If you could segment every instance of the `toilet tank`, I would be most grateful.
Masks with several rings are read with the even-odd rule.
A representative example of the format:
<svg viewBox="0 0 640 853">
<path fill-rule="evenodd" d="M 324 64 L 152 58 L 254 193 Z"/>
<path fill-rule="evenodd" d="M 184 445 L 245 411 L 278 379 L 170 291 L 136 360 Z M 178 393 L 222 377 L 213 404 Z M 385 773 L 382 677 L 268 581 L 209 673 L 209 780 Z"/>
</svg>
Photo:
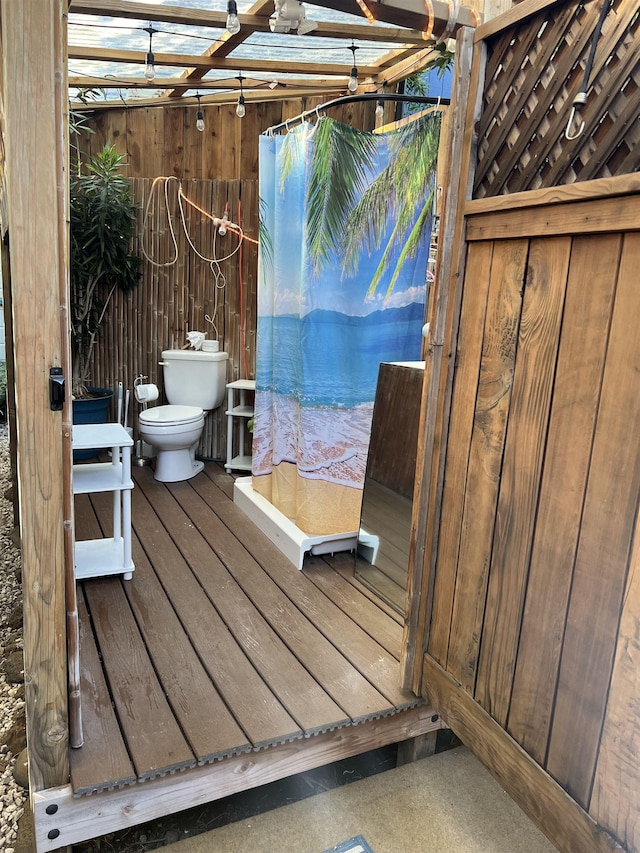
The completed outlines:
<svg viewBox="0 0 640 853">
<path fill-rule="evenodd" d="M 165 394 L 169 404 L 197 406 L 206 411 L 215 409 L 221 405 L 224 399 L 226 386 L 226 373 L 228 356 L 227 352 L 205 352 L 198 350 L 166 350 L 162 352 L 163 380 Z"/>
</svg>

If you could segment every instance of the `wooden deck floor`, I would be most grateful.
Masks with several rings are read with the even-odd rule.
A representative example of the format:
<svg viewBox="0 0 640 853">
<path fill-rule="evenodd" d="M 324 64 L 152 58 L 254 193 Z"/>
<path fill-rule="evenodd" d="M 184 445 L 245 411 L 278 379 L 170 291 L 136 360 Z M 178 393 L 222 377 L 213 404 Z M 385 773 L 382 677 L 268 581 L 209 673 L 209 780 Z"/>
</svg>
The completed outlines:
<svg viewBox="0 0 640 853">
<path fill-rule="evenodd" d="M 132 502 L 135 573 L 132 581 L 122 581 L 119 577 L 89 580 L 79 585 L 84 746 L 70 753 L 72 787 L 76 795 L 115 789 L 258 750 L 271 751 L 276 761 L 279 746 L 357 724 L 359 729 L 390 715 L 408 714 L 416 734 L 416 709 L 427 718 L 416 697 L 400 688 L 401 617 L 354 579 L 351 555 L 308 558 L 300 573 L 232 502 L 232 479 L 215 464 L 207 464 L 205 471 L 189 482 L 164 485 L 156 482 L 149 468 L 136 469 Z M 78 540 L 110 534 L 111 502 L 110 495 L 77 496 L 76 533 Z M 366 748 L 378 745 L 374 733 Z"/>
</svg>

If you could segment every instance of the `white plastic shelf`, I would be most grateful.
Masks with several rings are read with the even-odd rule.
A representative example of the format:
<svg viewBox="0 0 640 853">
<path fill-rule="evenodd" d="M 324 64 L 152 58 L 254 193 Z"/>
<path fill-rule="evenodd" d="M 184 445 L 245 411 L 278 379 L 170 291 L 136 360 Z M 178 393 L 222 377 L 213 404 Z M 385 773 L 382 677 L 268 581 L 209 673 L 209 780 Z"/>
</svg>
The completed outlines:
<svg viewBox="0 0 640 853">
<path fill-rule="evenodd" d="M 229 473 L 233 470 L 246 471 L 250 472 L 252 468 L 252 459 L 251 454 L 245 452 L 245 424 L 254 414 L 254 407 L 247 402 L 247 392 L 255 393 L 255 380 L 240 379 L 227 384 L 227 408 L 226 412 L 227 420 L 227 451 L 225 469 Z M 238 453 L 234 456 L 234 434 L 237 428 L 238 433 L 237 446 Z"/>
<path fill-rule="evenodd" d="M 113 492 L 113 537 L 76 542 L 74 554 L 76 579 L 82 579 L 120 574 L 127 580 L 131 579 L 134 568 L 131 550 L 131 490 L 134 485 L 131 475 L 131 448 L 134 442 L 125 428 L 120 423 L 73 425 L 73 450 L 93 448 L 111 450 L 111 461 L 103 463 L 73 464 L 73 494 L 85 494 L 97 492 Z"/>
</svg>

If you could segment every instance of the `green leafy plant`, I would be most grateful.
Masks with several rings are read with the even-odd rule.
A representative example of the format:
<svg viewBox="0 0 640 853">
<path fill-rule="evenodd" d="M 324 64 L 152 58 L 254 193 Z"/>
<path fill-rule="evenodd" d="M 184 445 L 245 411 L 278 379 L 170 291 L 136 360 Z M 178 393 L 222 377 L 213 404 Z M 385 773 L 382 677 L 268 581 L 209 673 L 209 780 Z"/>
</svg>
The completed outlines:
<svg viewBox="0 0 640 853">
<path fill-rule="evenodd" d="M 114 292 L 118 288 L 125 292 L 131 290 L 139 281 L 141 260 L 131 249 L 137 209 L 132 199 L 129 181 L 122 173 L 125 157 L 117 152 L 115 145 L 107 144 L 104 149 L 95 155 L 72 180 L 70 186 L 70 306 L 72 362 L 73 369 L 72 392 L 75 398 L 86 397 L 92 354 Z"/>
</svg>

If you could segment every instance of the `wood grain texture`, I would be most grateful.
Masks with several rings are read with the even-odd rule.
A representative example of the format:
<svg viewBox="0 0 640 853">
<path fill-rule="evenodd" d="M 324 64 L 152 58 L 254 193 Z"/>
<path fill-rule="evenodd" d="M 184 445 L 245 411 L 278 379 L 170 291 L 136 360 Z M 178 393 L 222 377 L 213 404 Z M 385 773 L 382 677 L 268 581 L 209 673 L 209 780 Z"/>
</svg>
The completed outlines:
<svg viewBox="0 0 640 853">
<path fill-rule="evenodd" d="M 553 399 L 524 612 L 508 722 L 508 731 L 540 764 L 544 763 L 550 727 L 569 596 L 607 343 L 615 280 L 610 274 L 617 269 L 621 245 L 620 235 L 575 238 L 573 242 Z"/>
<path fill-rule="evenodd" d="M 499 490 L 508 413 L 510 404 L 528 246 L 527 241 L 510 241 L 494 248 L 473 426 L 466 482 L 449 650 L 447 660 L 447 670 L 472 694 L 474 688 L 491 553 L 491 548 Z M 442 569 L 447 572 L 456 572 L 456 564 L 450 564 Z"/>
<path fill-rule="evenodd" d="M 636 327 L 640 309 L 640 292 L 637 287 L 637 271 L 640 266 L 640 234 L 629 234 L 624 238 L 603 381 L 563 649 L 555 712 L 552 727 L 547 768 L 580 803 L 589 802 L 614 655 L 640 487 L 640 459 L 636 443 L 628 438 L 640 434 L 640 345 Z"/>
<path fill-rule="evenodd" d="M 546 773 L 519 746 L 439 665 L 425 655 L 424 662 L 424 697 L 437 709 L 444 721 L 487 767 L 492 774 L 529 817 L 556 846 L 563 853 L 626 853 L 620 844 L 604 830 Z"/>
<path fill-rule="evenodd" d="M 456 51 L 449 145 L 446 151 L 446 192 L 443 202 L 436 273 L 436 285 L 430 296 L 430 313 L 431 333 L 425 355 L 426 363 L 419 429 L 408 580 L 406 624 L 403 639 L 403 685 L 418 693 L 422 671 L 421 657 L 430 619 L 435 571 L 433 563 L 440 519 L 443 458 L 446 446 L 445 416 L 453 369 L 453 351 L 448 348 L 446 370 L 443 366 L 445 337 L 450 348 L 456 337 L 459 301 L 464 274 L 465 247 L 463 218 L 458 216 L 459 205 L 470 197 L 473 180 L 473 125 L 479 114 L 482 85 L 486 56 L 483 50 L 473 52 L 473 30 L 464 29 Z"/>
<path fill-rule="evenodd" d="M 493 247 L 491 243 L 470 244 L 467 266 L 472 270 L 475 284 L 466 290 L 463 299 L 449 432 L 449 445 L 453 450 L 447 456 L 442 502 L 446 510 L 441 522 L 438 542 L 437 569 L 435 580 L 428 648 L 428 653 L 442 665 L 446 664 L 448 648 L 464 502 L 460 497 L 465 491 L 481 356 Z"/>
<path fill-rule="evenodd" d="M 562 235 L 632 231 L 637 229 L 640 221 L 640 196 L 631 195 L 627 204 L 621 205 L 617 198 L 607 198 L 596 200 L 555 205 L 527 210 L 519 208 L 517 212 L 509 211 L 480 214 L 470 218 L 467 228 L 467 241 L 511 239 L 521 237 L 542 237 L 549 234 Z"/>
<path fill-rule="evenodd" d="M 639 718 L 638 697 L 640 693 L 640 514 L 637 521 L 617 645 L 613 672 L 596 771 L 595 782 L 589 810 L 593 817 L 605 827 L 616 833 L 629 850 L 640 850 L 640 826 L 638 822 L 640 811 L 640 774 L 638 762 L 638 732 Z"/>
<path fill-rule="evenodd" d="M 182 623 L 186 627 L 194 647 L 207 669 L 208 675 L 229 707 L 234 709 L 234 714 L 246 737 L 256 746 L 302 735 L 300 727 L 282 705 L 231 634 L 219 613 L 204 593 L 200 584 L 190 571 L 182 555 L 140 489 L 134 489 L 132 503 L 134 528 L 142 545 L 149 554 L 153 554 L 154 568 Z"/>
<path fill-rule="evenodd" d="M 42 853 L 59 849 L 61 844 L 71 844 L 204 804 L 358 754 L 442 728 L 442 723 L 428 706 L 422 706 L 364 724 L 281 745 L 272 750 L 265 750 L 232 758 L 161 779 L 152 780 L 128 789 L 85 798 L 75 798 L 69 786 L 51 789 L 36 796 L 34 807 L 37 844 Z M 55 828 L 61 833 L 52 841 L 47 835 Z M 57 807 L 54 814 L 47 814 L 47 808 L 53 804 Z"/>
<path fill-rule="evenodd" d="M 513 382 L 493 541 L 475 696 L 480 703 L 501 725 L 505 725 L 510 699 L 538 500 L 538 496 L 551 402 L 571 243 L 570 239 L 550 237 L 530 244 Z"/>
<path fill-rule="evenodd" d="M 133 580 L 121 583 L 138 625 L 151 661 L 170 703 L 174 715 L 200 764 L 226 755 L 249 751 L 251 745 L 212 683 L 173 607 L 168 600 L 147 556 L 136 537 L 133 539 L 133 556 L 136 568 Z M 103 522 L 110 516 L 109 495 L 102 495 L 92 498 Z M 211 725 L 212 718 L 216 720 L 216 726 Z M 176 668 L 176 660 L 180 660 L 180 666 Z"/>
<path fill-rule="evenodd" d="M 66 96 L 59 84 L 65 79 L 62 0 L 35 0 L 30 4 L 3 3 L 0 10 L 4 69 L 3 82 L 3 130 L 5 135 L 7 204 L 10 211 L 10 243 L 15 374 L 15 401 L 18 443 L 17 467 L 24 598 L 24 658 L 30 791 L 36 791 L 66 782 L 68 775 L 67 654 L 65 618 L 64 487 L 63 466 L 71 461 L 63 455 L 63 413 L 50 410 L 48 386 L 50 367 L 63 364 L 63 351 L 68 344 L 63 329 L 60 300 L 64 288 L 66 209 L 66 192 L 59 190 L 60 176 L 68 170 L 68 145 L 59 119 L 67 111 Z M 33 130 L 33 116 L 38 116 L 38 131 Z M 34 309 L 37 305 L 37 320 L 34 324 Z"/>
<path fill-rule="evenodd" d="M 76 792 L 89 793 L 106 789 L 110 790 L 135 783 L 137 778 L 121 733 L 101 667 L 95 642 L 91 629 L 84 597 L 80 591 L 78 598 L 80 625 L 80 644 L 81 678 L 84 743 L 83 748 L 70 750 L 69 756 L 72 786 Z M 107 742 L 111 745 L 106 755 L 102 745 Z M 99 762 L 100 773 L 96 775 L 96 766 Z"/>
<path fill-rule="evenodd" d="M 170 769 L 182 769 L 196 764 L 196 760 L 173 715 L 161 685 L 140 641 L 138 629 L 121 586 L 104 579 L 97 579 L 85 584 L 85 597 L 95 629 L 110 687 L 138 779 L 153 778 L 158 772 L 163 773 Z"/>
<path fill-rule="evenodd" d="M 154 511 L 158 513 L 203 590 L 213 604 L 236 641 L 258 671 L 274 695 L 304 732 L 344 725 L 348 720 L 347 713 L 332 699 L 283 642 L 215 555 L 204 538 L 199 533 L 188 516 L 189 502 L 178 504 L 163 486 L 149 489 Z M 255 592 L 260 595 L 260 581 L 257 577 Z M 249 706 L 252 700 L 247 696 L 246 702 Z"/>
<path fill-rule="evenodd" d="M 210 521 L 204 526 L 196 513 L 202 510 L 202 502 L 194 501 L 179 484 L 171 489 L 183 505 L 188 500 L 191 519 L 260 610 L 288 646 L 295 649 L 300 659 L 324 688 L 352 718 L 363 717 L 395 704 L 399 706 L 411 703 L 415 697 L 399 688 L 397 662 L 373 640 L 361 631 L 331 602 L 317 595 L 315 589 L 300 572 L 292 571 L 291 563 L 258 529 L 248 525 L 246 517 L 237 507 L 227 501 L 217 503 L 210 493 L 216 487 L 201 479 L 193 482 L 193 497 L 197 493 L 211 503 L 222 524 L 218 527 Z M 251 550 L 252 560 L 241 559 L 238 548 L 241 541 Z M 261 573 L 272 580 L 270 584 L 259 581 Z M 326 635 L 331 624 L 331 637 Z"/>
</svg>

